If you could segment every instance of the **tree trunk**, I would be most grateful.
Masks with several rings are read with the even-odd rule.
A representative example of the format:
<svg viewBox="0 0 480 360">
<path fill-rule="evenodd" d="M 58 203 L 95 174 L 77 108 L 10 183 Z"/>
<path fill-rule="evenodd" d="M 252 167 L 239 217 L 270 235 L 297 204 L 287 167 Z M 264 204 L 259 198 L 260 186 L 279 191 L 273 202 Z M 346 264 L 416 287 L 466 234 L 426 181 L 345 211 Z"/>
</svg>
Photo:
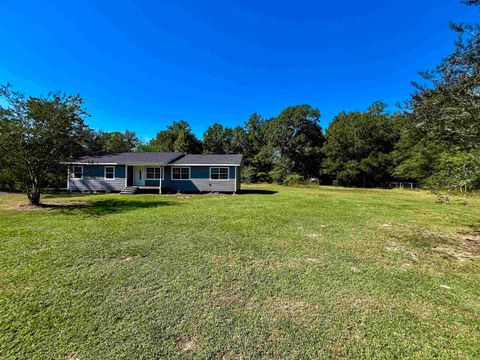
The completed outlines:
<svg viewBox="0 0 480 360">
<path fill-rule="evenodd" d="M 39 206 L 40 204 L 40 190 L 36 188 L 35 188 L 30 191 L 27 192 L 27 196 L 29 201 L 29 204 L 35 206 Z"/>
</svg>

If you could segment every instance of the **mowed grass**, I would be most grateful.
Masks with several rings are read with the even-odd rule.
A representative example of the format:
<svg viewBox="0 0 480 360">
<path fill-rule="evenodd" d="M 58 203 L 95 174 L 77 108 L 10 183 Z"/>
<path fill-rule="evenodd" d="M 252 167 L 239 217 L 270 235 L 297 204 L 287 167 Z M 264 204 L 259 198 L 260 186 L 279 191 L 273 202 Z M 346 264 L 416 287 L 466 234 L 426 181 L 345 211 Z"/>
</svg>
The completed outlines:
<svg viewBox="0 0 480 360">
<path fill-rule="evenodd" d="M 260 185 L 243 187 L 249 191 L 241 195 L 69 195 L 47 196 L 42 201 L 55 206 L 39 209 L 18 208 L 25 199 L 21 194 L 0 194 L 0 358 L 132 359 L 137 358 L 417 358 L 480 358 L 480 243 L 475 240 L 480 233 L 480 197 L 458 198 L 440 205 L 428 192 L 400 190 L 366 190 L 322 187 L 298 188 Z"/>
</svg>

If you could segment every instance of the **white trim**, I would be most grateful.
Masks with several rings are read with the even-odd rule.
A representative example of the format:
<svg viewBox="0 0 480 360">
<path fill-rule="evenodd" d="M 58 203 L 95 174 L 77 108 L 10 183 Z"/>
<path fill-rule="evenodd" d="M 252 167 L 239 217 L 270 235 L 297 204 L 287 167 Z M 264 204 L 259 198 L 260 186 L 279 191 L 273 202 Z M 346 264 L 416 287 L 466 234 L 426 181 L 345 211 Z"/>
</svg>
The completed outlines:
<svg viewBox="0 0 480 360">
<path fill-rule="evenodd" d="M 156 162 L 154 163 L 126 163 L 126 165 L 131 166 L 138 166 L 153 167 L 166 166 L 161 163 Z"/>
<path fill-rule="evenodd" d="M 84 171 L 83 166 L 82 166 L 77 165 L 73 166 L 73 172 L 72 179 L 77 180 L 81 180 L 83 179 L 83 175 Z M 80 167 L 81 169 L 81 177 L 75 177 L 75 167 Z"/>
<path fill-rule="evenodd" d="M 243 165 L 239 164 L 202 164 L 182 164 L 168 163 L 164 164 L 158 163 L 110 163 L 80 162 L 61 162 L 61 164 L 68 165 L 93 165 L 91 166 L 98 165 L 117 165 L 140 166 L 174 166 L 178 167 L 197 166 L 219 166 L 221 167 L 226 166 L 234 166 L 239 167 Z"/>
<path fill-rule="evenodd" d="M 69 192 L 70 188 L 70 166 L 67 166 L 67 189 Z"/>
<path fill-rule="evenodd" d="M 125 165 L 125 187 L 127 187 L 128 171 L 128 167 L 129 166 Z"/>
<path fill-rule="evenodd" d="M 191 179 L 191 168 L 188 166 L 177 166 L 173 167 L 172 165 L 171 170 L 171 181 L 190 181 Z M 187 179 L 174 179 L 173 174 L 173 169 L 175 168 L 188 168 L 189 172 L 189 178 Z"/>
<path fill-rule="evenodd" d="M 223 167 L 234 166 L 239 167 L 242 165 L 240 164 L 220 164 L 216 163 L 218 164 L 168 164 L 165 166 L 178 167 L 197 166 L 208 166 L 219 167 Z"/>
<path fill-rule="evenodd" d="M 107 181 L 115 180 L 115 166 L 104 166 L 104 180 L 109 180 Z M 107 172 L 107 168 L 113 168 L 113 178 L 107 178 L 106 174 Z"/>
<path fill-rule="evenodd" d="M 145 180 L 160 180 L 158 179 L 164 180 L 164 171 L 161 166 L 149 166 L 145 167 Z M 159 168 L 160 170 L 161 177 L 159 178 L 148 178 L 147 176 L 148 172 L 148 168 Z"/>
<path fill-rule="evenodd" d="M 237 190 L 237 169 L 235 166 L 235 193 Z"/>
<path fill-rule="evenodd" d="M 75 165 L 110 165 L 122 165 L 124 164 L 112 163 L 104 163 L 86 162 L 62 162 L 62 164 Z"/>
<path fill-rule="evenodd" d="M 159 183 L 159 194 L 162 194 L 162 182 L 163 178 L 161 177 L 160 176 Z M 161 173 L 164 177 L 164 168 L 162 167 L 160 167 L 161 171 Z"/>
<path fill-rule="evenodd" d="M 230 168 L 226 166 L 213 166 L 209 167 L 209 180 L 212 181 L 229 181 L 230 179 L 230 173 L 229 175 Z M 227 169 L 227 179 L 212 179 L 211 174 L 212 176 L 212 170 L 213 168 L 220 169 Z"/>
</svg>

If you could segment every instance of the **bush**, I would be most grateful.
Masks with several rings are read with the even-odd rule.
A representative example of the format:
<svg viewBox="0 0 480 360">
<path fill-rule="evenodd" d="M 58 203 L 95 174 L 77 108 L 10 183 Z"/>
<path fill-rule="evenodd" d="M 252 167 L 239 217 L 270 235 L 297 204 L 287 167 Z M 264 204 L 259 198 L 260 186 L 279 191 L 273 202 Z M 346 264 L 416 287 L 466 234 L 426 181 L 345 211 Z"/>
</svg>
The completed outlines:
<svg viewBox="0 0 480 360">
<path fill-rule="evenodd" d="M 256 176 L 256 169 L 250 166 L 246 166 L 242 169 L 241 174 L 241 178 L 243 183 L 254 183 L 257 181 Z"/>
<path fill-rule="evenodd" d="M 294 174 L 286 175 L 284 183 L 288 186 L 292 186 L 299 185 L 304 183 L 304 178 L 300 175 L 296 173 L 292 173 Z"/>
</svg>

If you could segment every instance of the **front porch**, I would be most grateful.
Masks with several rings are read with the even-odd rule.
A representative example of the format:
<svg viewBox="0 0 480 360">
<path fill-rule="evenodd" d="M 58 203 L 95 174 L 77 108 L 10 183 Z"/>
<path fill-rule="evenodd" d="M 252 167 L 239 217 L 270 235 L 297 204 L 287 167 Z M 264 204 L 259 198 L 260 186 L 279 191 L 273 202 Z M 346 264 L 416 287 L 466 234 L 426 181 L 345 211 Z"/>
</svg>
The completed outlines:
<svg viewBox="0 0 480 360">
<path fill-rule="evenodd" d="M 147 164 L 149 165 L 126 165 L 126 172 L 125 187 L 134 187 L 140 190 L 151 191 L 157 190 L 160 193 L 162 193 L 162 182 L 164 179 L 164 172 L 165 170 L 163 166 L 153 165 Z"/>
</svg>

